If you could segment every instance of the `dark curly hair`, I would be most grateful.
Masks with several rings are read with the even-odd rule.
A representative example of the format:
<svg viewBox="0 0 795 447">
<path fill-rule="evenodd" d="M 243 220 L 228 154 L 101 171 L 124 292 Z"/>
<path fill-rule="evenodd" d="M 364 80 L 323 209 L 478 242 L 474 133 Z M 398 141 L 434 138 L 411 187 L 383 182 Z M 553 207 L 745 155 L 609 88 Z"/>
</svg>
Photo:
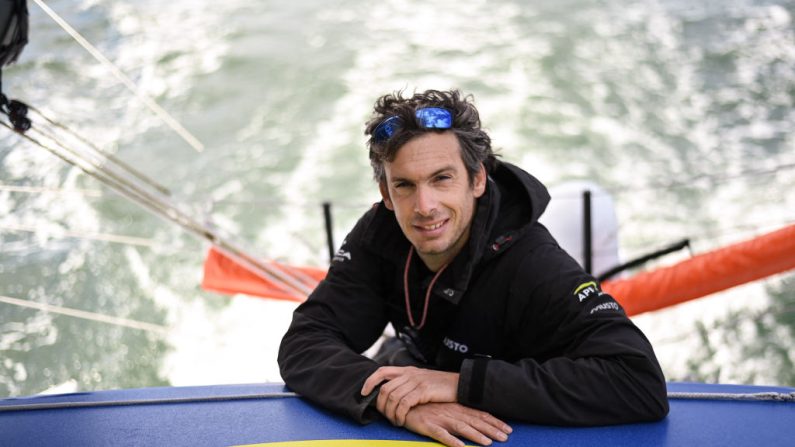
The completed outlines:
<svg viewBox="0 0 795 447">
<path fill-rule="evenodd" d="M 412 139 L 425 133 L 451 131 L 456 135 L 461 148 L 461 156 L 468 173 L 470 184 L 474 179 L 474 175 L 479 171 L 481 163 L 485 166 L 487 173 L 492 173 L 496 163 L 496 157 L 492 150 L 490 136 L 481 128 L 479 114 L 473 103 L 472 95 L 463 96 L 458 90 L 443 91 L 428 90 L 421 93 L 416 93 L 409 98 L 404 98 L 401 91 L 382 96 L 376 101 L 373 115 L 366 125 L 365 135 L 369 136 L 368 143 L 370 161 L 374 171 L 374 178 L 380 183 L 386 182 L 384 162 L 392 162 L 395 158 L 398 150 Z M 449 110 L 453 116 L 452 129 L 429 129 L 421 127 L 415 117 L 415 110 L 425 107 L 439 107 Z M 393 116 L 399 116 L 402 125 L 385 141 L 376 141 L 373 135 L 375 128 L 386 119 Z"/>
</svg>

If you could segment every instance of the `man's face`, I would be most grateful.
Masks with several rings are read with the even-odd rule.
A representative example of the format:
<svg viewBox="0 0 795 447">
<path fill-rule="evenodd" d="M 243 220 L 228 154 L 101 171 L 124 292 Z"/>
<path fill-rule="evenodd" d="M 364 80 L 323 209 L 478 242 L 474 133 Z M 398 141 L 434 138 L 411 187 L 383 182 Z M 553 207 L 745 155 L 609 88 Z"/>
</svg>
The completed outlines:
<svg viewBox="0 0 795 447">
<path fill-rule="evenodd" d="M 385 163 L 386 184 L 380 184 L 381 193 L 387 208 L 394 211 L 400 227 L 421 258 L 430 269 L 435 271 L 451 261 L 467 242 L 474 213 L 476 199 L 484 194 L 486 182 L 486 174 L 483 165 L 475 176 L 471 185 L 461 155 L 460 145 L 455 135 L 450 131 L 442 133 L 427 133 L 411 140 L 399 149 L 394 161 Z"/>
</svg>

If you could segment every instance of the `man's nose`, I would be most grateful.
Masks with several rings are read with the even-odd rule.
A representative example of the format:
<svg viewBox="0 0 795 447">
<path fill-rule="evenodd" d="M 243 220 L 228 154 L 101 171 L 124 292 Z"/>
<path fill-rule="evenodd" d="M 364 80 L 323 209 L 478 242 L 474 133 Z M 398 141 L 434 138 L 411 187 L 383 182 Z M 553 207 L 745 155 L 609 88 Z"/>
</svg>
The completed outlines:
<svg viewBox="0 0 795 447">
<path fill-rule="evenodd" d="M 415 204 L 415 212 L 420 215 L 425 216 L 431 216 L 436 212 L 437 202 L 435 191 L 426 186 L 419 186 L 416 191 Z"/>
</svg>

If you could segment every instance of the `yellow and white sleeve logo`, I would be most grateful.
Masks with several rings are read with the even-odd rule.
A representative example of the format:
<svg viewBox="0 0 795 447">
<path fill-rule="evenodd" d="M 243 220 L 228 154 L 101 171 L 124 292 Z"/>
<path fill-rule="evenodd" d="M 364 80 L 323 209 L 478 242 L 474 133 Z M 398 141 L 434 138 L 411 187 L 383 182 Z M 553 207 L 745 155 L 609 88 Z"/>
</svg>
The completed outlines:
<svg viewBox="0 0 795 447">
<path fill-rule="evenodd" d="M 598 285 L 595 281 L 589 281 L 578 286 L 575 290 L 573 294 L 575 296 L 579 299 L 579 302 L 582 302 L 587 299 L 593 296 L 599 296 L 603 294 Z"/>
</svg>

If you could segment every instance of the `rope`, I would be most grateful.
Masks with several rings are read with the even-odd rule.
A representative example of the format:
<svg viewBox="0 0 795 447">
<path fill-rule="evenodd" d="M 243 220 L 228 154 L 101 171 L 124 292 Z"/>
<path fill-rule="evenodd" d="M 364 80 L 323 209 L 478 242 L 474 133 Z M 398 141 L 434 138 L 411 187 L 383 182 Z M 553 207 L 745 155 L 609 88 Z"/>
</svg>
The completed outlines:
<svg viewBox="0 0 795 447">
<path fill-rule="evenodd" d="M 163 186 L 157 183 L 129 165 L 117 158 L 113 155 L 102 150 L 95 144 L 86 138 L 66 126 L 51 119 L 37 108 L 27 104 L 28 109 L 34 112 L 52 126 L 56 127 L 62 130 L 90 148 L 96 153 L 120 167 L 148 185 L 156 189 L 166 195 L 170 195 L 170 191 Z M 47 135 L 54 140 L 58 140 L 53 136 Z"/>
<path fill-rule="evenodd" d="M 288 398 L 299 397 L 295 392 L 275 392 L 273 393 L 267 393 L 221 396 L 205 396 L 178 398 L 140 399 L 135 400 L 115 401 L 75 402 L 61 402 L 34 404 L 4 405 L 0 406 L 0 412 L 26 411 L 41 410 L 64 409 L 104 407 L 148 405 L 193 403 L 220 402 L 250 400 L 265 399 Z"/>
<path fill-rule="evenodd" d="M 98 233 L 80 232 L 65 230 L 60 230 L 54 233 L 56 236 L 102 241 L 126 245 L 141 246 L 151 248 L 158 245 L 154 240 L 130 236 L 119 235 L 103 233 Z M 11 231 L 21 231 L 25 232 L 38 233 L 41 229 L 36 227 L 17 225 L 0 225 L 0 230 Z"/>
<path fill-rule="evenodd" d="M 196 403 L 224 402 L 265 399 L 294 398 L 301 397 L 295 392 L 275 392 L 273 393 L 263 393 L 221 396 L 204 396 L 177 398 L 142 399 L 119 401 L 63 402 L 11 405 L 0 405 L 0 412 L 28 411 L 62 409 L 149 405 Z M 795 392 L 789 393 L 770 392 L 756 393 L 742 393 L 738 394 L 722 393 L 673 392 L 668 392 L 668 398 L 682 400 L 716 400 L 739 401 L 758 401 L 795 402 Z"/>
<path fill-rule="evenodd" d="M 209 241 L 225 255 L 254 273 L 288 292 L 301 296 L 306 296 L 311 292 L 314 283 L 306 278 L 304 274 L 274 267 L 273 263 L 265 263 L 246 254 L 244 249 L 219 235 L 212 229 L 198 222 L 180 210 L 166 197 L 162 196 L 163 191 L 169 192 L 151 179 L 146 178 L 146 184 L 156 189 L 162 194 L 146 191 L 135 184 L 135 179 L 127 178 L 124 172 L 115 172 L 113 166 L 103 163 L 109 155 L 92 145 L 88 145 L 94 150 L 92 159 L 65 145 L 52 133 L 37 126 L 32 128 L 26 133 L 19 133 L 22 137 L 43 148 L 70 164 L 77 166 L 87 174 L 94 177 L 129 199 L 142 205 L 154 213 Z M 38 134 L 50 140 L 51 144 L 45 144 L 38 139 L 34 138 L 29 134 Z M 0 121 L 0 125 L 11 129 L 10 125 Z M 125 172 L 131 170 L 125 165 L 120 165 Z M 132 174 L 138 177 L 144 176 L 133 170 Z M 44 117 L 49 123 L 53 121 Z M 78 136 L 81 141 L 87 140 Z M 70 130 L 72 135 L 78 135 Z"/>
<path fill-rule="evenodd" d="M 98 190 L 76 189 L 71 189 L 53 188 L 29 186 L 0 184 L 0 191 L 4 191 L 35 194 L 48 193 L 70 195 L 78 195 L 88 197 L 102 197 L 102 192 Z"/>
<path fill-rule="evenodd" d="M 123 72 L 62 18 L 45 4 L 43 0 L 35 0 L 33 1 L 79 44 L 97 60 L 102 64 L 131 92 L 162 120 L 185 141 L 198 152 L 202 152 L 204 148 L 203 144 L 166 111 L 139 89 L 130 78 L 126 76 Z"/>
<path fill-rule="evenodd" d="M 33 127 L 28 133 L 17 132 L 22 137 L 44 149 L 66 162 L 79 168 L 89 175 L 97 179 L 122 195 L 148 209 L 154 214 L 179 225 L 184 229 L 210 242 L 223 254 L 255 274 L 273 283 L 287 292 L 306 297 L 313 289 L 291 273 L 277 269 L 249 255 L 238 245 L 224 238 L 211 228 L 200 223 L 181 210 L 159 191 L 149 191 L 137 185 L 135 179 L 127 178 L 124 172 L 115 172 L 112 166 L 103 164 L 104 154 L 100 152 L 93 154 L 100 159 L 89 159 L 78 151 L 67 147 L 56 139 Z M 29 135 L 37 132 L 52 141 L 53 145 L 48 145 Z M 12 130 L 11 126 L 0 120 L 0 124 Z"/>
<path fill-rule="evenodd" d="M 668 392 L 668 399 L 691 400 L 713 400 L 736 401 L 758 401 L 791 402 L 795 402 L 795 391 L 789 393 L 773 392 L 747 393 L 710 393 L 688 392 Z"/>
<path fill-rule="evenodd" d="M 14 298 L 0 295 L 0 302 L 13 305 L 41 310 L 77 318 L 140 330 L 151 332 L 164 335 L 168 332 L 168 328 L 154 324 L 91 312 L 48 304 Z"/>
</svg>

